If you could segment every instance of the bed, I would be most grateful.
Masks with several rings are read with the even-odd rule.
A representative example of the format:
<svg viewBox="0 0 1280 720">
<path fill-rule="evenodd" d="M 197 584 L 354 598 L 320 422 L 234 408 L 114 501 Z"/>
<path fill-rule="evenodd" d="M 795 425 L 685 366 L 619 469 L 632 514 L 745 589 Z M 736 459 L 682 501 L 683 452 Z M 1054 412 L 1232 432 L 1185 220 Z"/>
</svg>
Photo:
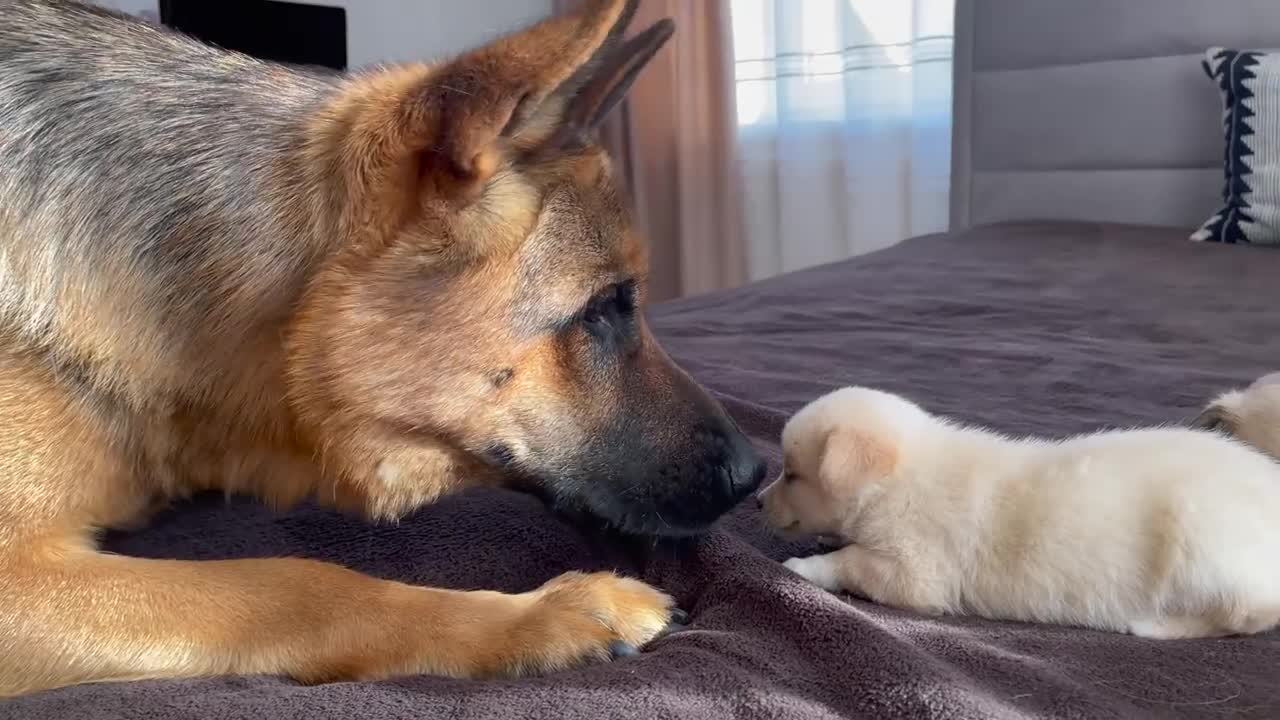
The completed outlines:
<svg viewBox="0 0 1280 720">
<path fill-rule="evenodd" d="M 846 383 L 870 384 L 914 397 L 932 410 L 1015 433 L 1067 434 L 1111 426 L 1187 421 L 1213 393 L 1280 368 L 1280 249 L 1191 243 L 1187 235 L 1218 203 L 1221 155 L 1215 93 L 1196 63 L 1208 45 L 1273 46 L 1280 42 L 1280 7 L 1272 0 L 960 0 L 957 10 L 956 131 L 951 232 L 915 238 L 870 255 L 652 309 L 653 321 L 671 354 L 722 400 L 777 469 L 777 434 L 788 415 L 816 395 Z M 127 554 L 201 559 L 292 554 L 337 561 L 376 575 L 451 587 L 526 590 L 567 569 L 619 568 L 669 589 L 692 615 L 691 629 L 662 639 L 643 655 L 551 676 L 517 681 L 465 682 L 425 677 L 304 687 L 274 676 L 79 686 L 0 704 L 0 716 L 16 718 L 475 718 L 1040 718 L 1280 717 L 1280 631 L 1248 638 L 1163 642 L 1083 630 L 956 618 L 927 618 L 821 592 L 784 570 L 777 561 L 815 548 L 763 532 L 755 508 L 742 507 L 703 540 L 686 546 L 601 543 L 522 494 L 488 489 L 448 498 L 393 526 L 370 527 L 311 506 L 277 517 L 248 502 L 203 498 L 171 511 L 145 531 L 108 537 L 109 548 Z"/>
</svg>

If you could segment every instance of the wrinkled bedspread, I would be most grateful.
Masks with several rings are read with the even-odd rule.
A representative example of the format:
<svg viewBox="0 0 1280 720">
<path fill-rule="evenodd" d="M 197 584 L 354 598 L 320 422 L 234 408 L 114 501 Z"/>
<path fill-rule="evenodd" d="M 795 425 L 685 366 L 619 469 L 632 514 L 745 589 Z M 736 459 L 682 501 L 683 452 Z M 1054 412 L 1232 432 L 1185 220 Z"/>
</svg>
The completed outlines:
<svg viewBox="0 0 1280 720">
<path fill-rule="evenodd" d="M 204 498 L 163 515 L 148 531 L 109 538 L 111 550 L 144 556 L 214 558 L 294 554 L 337 561 L 375 575 L 456 588 L 530 589 L 564 570 L 614 567 L 640 575 L 673 593 L 692 616 L 692 629 L 659 641 L 644 655 L 547 677 L 515 681 L 467 682 L 425 677 L 307 687 L 273 676 L 80 686 L 0 704 L 2 718 L 206 718 L 257 720 L 284 718 L 767 718 L 1030 718 L 1280 717 L 1280 632 L 1249 638 L 1159 642 L 1091 631 L 956 618 L 928 618 L 824 593 L 785 571 L 776 561 L 808 548 L 791 546 L 761 531 L 755 509 L 743 507 L 694 548 L 630 547 L 599 542 L 514 492 L 476 491 L 447 499 L 393 526 L 371 527 L 310 506 L 277 518 L 249 502 Z M 777 467 L 776 438 L 787 415 L 815 396 L 844 384 L 867 384 L 910 395 L 932 410 L 1014 433 L 1063 433 L 1188 419 L 1212 393 L 1280 368 L 1280 250 L 1192 243 L 1179 231 L 1076 224 L 1026 224 L 915 238 L 882 252 L 717 294 L 660 305 L 651 315 L 672 356 L 717 394 Z"/>
</svg>

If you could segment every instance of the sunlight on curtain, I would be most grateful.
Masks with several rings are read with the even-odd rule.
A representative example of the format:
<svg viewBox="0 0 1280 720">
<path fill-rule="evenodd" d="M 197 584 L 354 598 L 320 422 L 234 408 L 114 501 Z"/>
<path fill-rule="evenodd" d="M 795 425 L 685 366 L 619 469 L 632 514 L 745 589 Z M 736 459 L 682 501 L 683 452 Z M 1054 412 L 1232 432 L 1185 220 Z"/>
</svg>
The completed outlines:
<svg viewBox="0 0 1280 720">
<path fill-rule="evenodd" d="M 946 229 L 950 157 L 953 0 L 731 0 L 734 46 L 739 150 L 744 180 L 743 205 L 750 277 L 756 279 L 885 247 L 913 235 Z"/>
</svg>

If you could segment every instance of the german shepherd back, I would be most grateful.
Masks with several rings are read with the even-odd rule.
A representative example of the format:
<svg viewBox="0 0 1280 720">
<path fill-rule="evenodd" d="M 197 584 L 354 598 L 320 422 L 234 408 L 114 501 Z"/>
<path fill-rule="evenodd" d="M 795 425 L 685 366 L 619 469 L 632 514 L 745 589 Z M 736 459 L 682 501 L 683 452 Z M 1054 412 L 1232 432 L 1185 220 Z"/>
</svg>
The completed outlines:
<svg viewBox="0 0 1280 720">
<path fill-rule="evenodd" d="M 722 408 L 663 354 L 644 320 L 646 258 L 593 130 L 673 30 L 666 21 L 623 41 L 635 2 L 599 0 L 449 60 L 339 75 L 260 62 L 119 15 L 58 0 L 0 0 L 0 336 L 0 694 L 14 694 L 80 682 L 233 673 L 283 673 L 308 682 L 425 672 L 470 677 L 546 672 L 643 644 L 664 630 L 672 616 L 670 598 L 645 584 L 608 573 L 568 574 L 522 594 L 439 590 L 372 578 L 332 565 L 301 559 L 190 562 L 120 557 L 97 551 L 96 530 L 137 525 L 157 506 L 205 489 L 252 493 L 280 507 L 310 496 L 379 519 L 395 518 L 450 491 L 479 483 L 511 483 L 537 491 L 561 509 L 592 514 L 628 533 L 679 535 L 701 532 L 759 484 L 764 467 Z"/>
<path fill-rule="evenodd" d="M 0 36 L 0 214 L 5 262 L 0 263 L 0 320 L 25 343 L 58 351 L 71 363 L 98 356 L 78 370 L 139 387 L 112 387 L 130 399 L 153 399 L 159 390 L 184 395 L 201 391 L 191 381 L 217 385 L 234 352 L 280 317 L 254 318 L 226 298 L 252 297 L 258 305 L 286 309 L 298 300 L 310 269 L 340 238 L 322 229 L 333 227 L 332 205 L 307 185 L 319 182 L 303 164 L 308 129 L 298 120 L 318 113 L 340 90 L 340 78 L 297 71 L 221 51 L 102 10 L 69 5 L 5 1 Z M 121 329 L 83 321 L 103 314 L 104 305 L 148 312 L 129 326 L 129 346 L 100 351 Z M 85 287 L 87 277 L 103 280 Z"/>
</svg>

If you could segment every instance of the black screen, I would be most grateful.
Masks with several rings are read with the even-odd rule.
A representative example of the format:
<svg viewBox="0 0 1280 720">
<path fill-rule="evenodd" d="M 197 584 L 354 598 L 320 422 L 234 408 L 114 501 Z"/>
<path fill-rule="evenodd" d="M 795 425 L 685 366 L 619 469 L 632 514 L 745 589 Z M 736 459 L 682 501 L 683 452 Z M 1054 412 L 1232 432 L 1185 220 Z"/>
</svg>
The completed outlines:
<svg viewBox="0 0 1280 720">
<path fill-rule="evenodd" d="M 316 65 L 344 71 L 347 67 L 346 9 L 271 0 L 160 0 L 161 23 L 217 46 L 242 52 L 262 59 L 301 65 Z"/>
</svg>

